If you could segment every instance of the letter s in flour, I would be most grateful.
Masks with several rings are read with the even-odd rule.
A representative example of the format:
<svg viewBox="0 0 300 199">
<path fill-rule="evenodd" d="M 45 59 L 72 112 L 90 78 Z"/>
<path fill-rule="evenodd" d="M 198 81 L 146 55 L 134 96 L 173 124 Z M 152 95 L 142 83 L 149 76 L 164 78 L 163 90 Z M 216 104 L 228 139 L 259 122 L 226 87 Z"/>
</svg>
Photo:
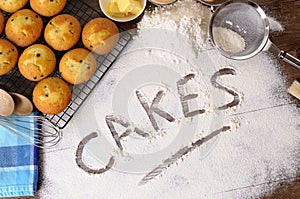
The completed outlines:
<svg viewBox="0 0 300 199">
<path fill-rule="evenodd" d="M 236 71 L 234 69 L 230 68 L 223 68 L 221 69 L 215 73 L 214 74 L 211 78 L 211 82 L 214 87 L 225 91 L 234 97 L 233 101 L 222 106 L 218 107 L 218 110 L 225 110 L 229 108 L 234 107 L 240 104 L 241 99 L 240 98 L 239 94 L 233 90 L 226 87 L 217 82 L 217 78 L 224 75 L 236 75 Z"/>
</svg>

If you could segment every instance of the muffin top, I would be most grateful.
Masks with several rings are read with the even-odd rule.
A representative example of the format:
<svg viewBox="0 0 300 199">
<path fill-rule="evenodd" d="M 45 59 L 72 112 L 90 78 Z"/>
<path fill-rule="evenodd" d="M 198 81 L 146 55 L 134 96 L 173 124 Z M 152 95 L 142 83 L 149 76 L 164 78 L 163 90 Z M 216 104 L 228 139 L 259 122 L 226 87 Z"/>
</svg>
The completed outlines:
<svg viewBox="0 0 300 199">
<path fill-rule="evenodd" d="M 78 48 L 71 50 L 64 54 L 60 62 L 59 66 L 59 70 L 63 79 L 72 84 L 79 84 L 89 80 L 95 72 L 96 68 L 96 60 L 92 53 L 88 50 L 83 48 Z"/>
<path fill-rule="evenodd" d="M 41 44 L 35 44 L 31 46 L 30 46 L 24 50 L 19 59 L 18 65 L 20 73 L 27 79 L 33 81 L 39 81 L 45 78 L 51 74 L 55 69 L 56 65 L 56 57 L 54 53 L 50 48 L 45 45 Z"/>
<path fill-rule="evenodd" d="M 118 41 L 119 37 L 119 30 L 115 23 L 108 19 L 104 18 L 95 18 L 88 22 L 84 27 L 82 33 L 82 40 L 85 47 L 96 53 L 101 55 L 105 54 L 109 52 L 114 48 Z"/>
<path fill-rule="evenodd" d="M 66 0 L 30 0 L 30 5 L 33 10 L 39 14 L 43 16 L 50 17 L 56 15 L 61 12 L 64 8 L 66 4 Z"/>
<path fill-rule="evenodd" d="M 41 17 L 33 11 L 29 9 L 24 9 L 18 11 L 11 15 L 7 21 L 5 29 L 5 33 L 8 39 L 13 42 L 17 45 L 21 47 L 25 47 L 30 45 L 37 41 L 41 35 L 43 27 L 43 22 Z"/>
<path fill-rule="evenodd" d="M 9 41 L 5 39 L 0 39 L 0 75 L 4 75 L 13 70 L 17 63 L 19 54 L 17 48 Z"/>
<path fill-rule="evenodd" d="M 28 0 L 0 0 L 0 9 L 6 12 L 12 13 L 17 11 L 18 10 L 19 10 L 25 6 L 28 2 Z"/>
<path fill-rule="evenodd" d="M 45 39 L 48 44 L 54 49 L 60 51 L 68 50 L 74 46 L 75 45 L 76 45 L 80 38 L 81 32 L 81 27 L 80 23 L 74 16 L 67 14 L 61 14 L 51 19 L 46 26 L 44 34 Z"/>
<path fill-rule="evenodd" d="M 36 85 L 33 91 L 33 101 L 38 110 L 39 110 L 43 113 L 48 114 L 57 114 L 61 112 L 67 107 L 71 100 L 72 95 L 71 93 L 71 89 L 67 83 L 61 79 L 57 77 L 50 77 L 42 80 Z"/>
</svg>

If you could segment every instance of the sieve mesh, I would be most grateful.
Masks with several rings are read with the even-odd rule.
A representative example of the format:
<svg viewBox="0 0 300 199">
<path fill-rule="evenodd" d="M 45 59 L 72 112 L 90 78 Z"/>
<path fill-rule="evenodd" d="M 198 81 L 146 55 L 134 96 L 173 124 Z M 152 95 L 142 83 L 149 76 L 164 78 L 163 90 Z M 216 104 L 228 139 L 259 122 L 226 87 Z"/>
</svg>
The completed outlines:
<svg viewBox="0 0 300 199">
<path fill-rule="evenodd" d="M 219 7 L 217 11 L 214 14 L 211 20 L 210 29 L 211 36 L 214 43 L 218 48 L 221 52 L 221 53 L 227 57 L 235 59 L 246 59 L 251 57 L 255 55 L 262 50 L 268 39 L 269 29 L 269 24 L 267 20 L 266 16 L 262 10 L 255 4 L 251 2 L 245 1 L 231 1 Z M 220 45 L 213 39 L 215 38 L 214 31 L 215 27 L 220 27 L 229 29 L 237 33 L 244 38 L 245 42 L 245 49 L 240 52 L 232 52 L 224 51 Z"/>
</svg>

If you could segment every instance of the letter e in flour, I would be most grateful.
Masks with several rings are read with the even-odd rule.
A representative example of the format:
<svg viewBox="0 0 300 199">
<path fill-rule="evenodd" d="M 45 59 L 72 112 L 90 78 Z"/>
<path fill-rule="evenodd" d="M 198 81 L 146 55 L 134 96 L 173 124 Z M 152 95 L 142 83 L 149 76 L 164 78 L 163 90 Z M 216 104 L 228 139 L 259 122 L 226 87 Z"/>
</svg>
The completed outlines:
<svg viewBox="0 0 300 199">
<path fill-rule="evenodd" d="M 194 111 L 190 111 L 189 109 L 188 101 L 194 99 L 198 97 L 198 94 L 185 94 L 184 89 L 184 85 L 188 83 L 188 81 L 194 78 L 195 78 L 195 74 L 189 74 L 187 75 L 178 81 L 177 82 L 177 86 L 178 92 L 180 96 L 180 99 L 182 107 L 183 112 L 185 117 L 192 117 L 196 115 L 202 114 L 206 112 L 205 109 L 199 109 Z"/>
</svg>

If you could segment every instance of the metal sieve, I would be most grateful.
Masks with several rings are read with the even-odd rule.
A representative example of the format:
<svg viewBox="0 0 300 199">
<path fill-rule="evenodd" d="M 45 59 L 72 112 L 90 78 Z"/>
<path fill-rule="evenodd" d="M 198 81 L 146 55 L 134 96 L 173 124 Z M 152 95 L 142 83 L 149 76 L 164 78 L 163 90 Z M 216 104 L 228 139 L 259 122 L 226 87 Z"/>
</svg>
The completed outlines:
<svg viewBox="0 0 300 199">
<path fill-rule="evenodd" d="M 210 21 L 209 33 L 213 43 L 221 53 L 223 55 L 226 57 L 237 60 L 242 60 L 250 58 L 258 54 L 259 52 L 268 50 L 276 55 L 281 59 L 286 62 L 300 69 L 300 61 L 291 55 L 281 50 L 274 44 L 270 41 L 269 36 L 269 22 L 265 13 L 260 6 L 255 3 L 251 1 L 243 0 L 230 0 L 220 5 L 215 12 L 214 12 Z M 233 31 L 238 34 L 244 39 L 245 43 L 245 47 L 243 50 L 236 52 L 228 51 L 224 50 L 221 44 L 215 39 L 217 36 L 215 32 L 216 28 L 225 28 Z"/>
</svg>

